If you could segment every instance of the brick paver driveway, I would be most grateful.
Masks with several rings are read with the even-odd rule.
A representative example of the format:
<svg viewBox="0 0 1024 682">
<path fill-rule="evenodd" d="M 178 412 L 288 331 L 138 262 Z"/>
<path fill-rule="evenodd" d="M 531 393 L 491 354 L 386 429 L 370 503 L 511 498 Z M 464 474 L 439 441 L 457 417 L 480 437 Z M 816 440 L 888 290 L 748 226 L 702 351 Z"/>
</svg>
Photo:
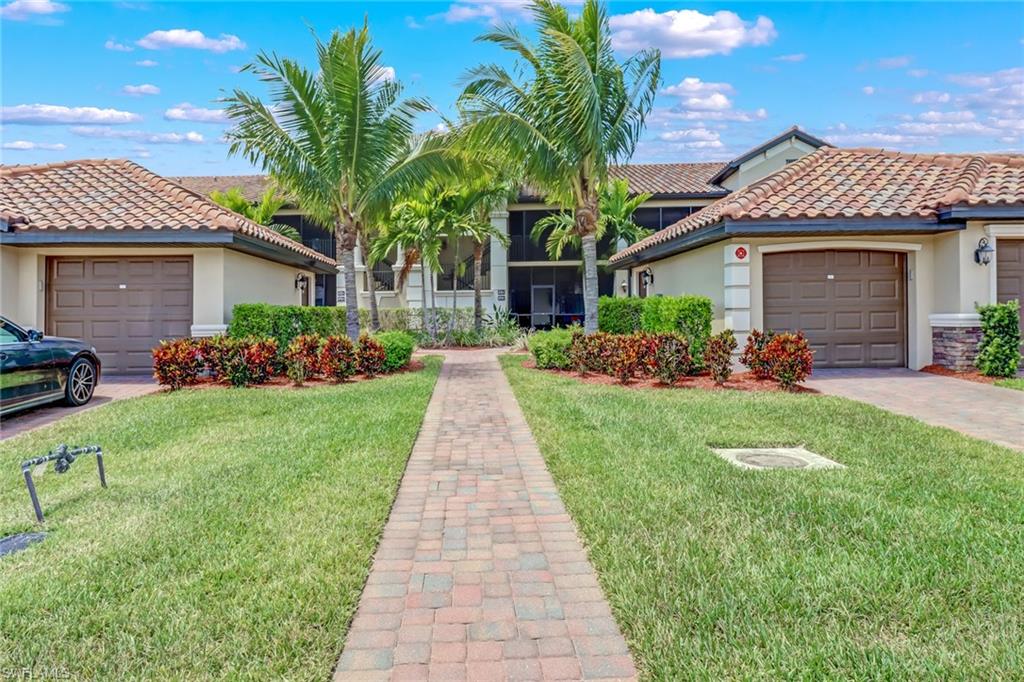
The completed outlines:
<svg viewBox="0 0 1024 682">
<path fill-rule="evenodd" d="M 628 650 L 518 405 L 492 351 L 448 352 L 337 668 L 336 679 L 526 680 L 636 677 Z"/>
<path fill-rule="evenodd" d="M 5 439 L 54 422 L 67 416 L 99 406 L 115 400 L 134 397 L 154 392 L 161 388 L 148 376 L 101 376 L 101 380 L 95 391 L 94 396 L 90 402 L 83 406 L 75 408 L 64 406 L 60 402 L 14 414 L 0 420 L 0 440 Z"/>
<path fill-rule="evenodd" d="M 870 403 L 893 412 L 914 417 L 930 424 L 948 427 L 969 435 L 1024 451 L 1024 392 L 906 369 L 824 369 L 814 371 L 807 385 L 823 392 Z"/>
</svg>

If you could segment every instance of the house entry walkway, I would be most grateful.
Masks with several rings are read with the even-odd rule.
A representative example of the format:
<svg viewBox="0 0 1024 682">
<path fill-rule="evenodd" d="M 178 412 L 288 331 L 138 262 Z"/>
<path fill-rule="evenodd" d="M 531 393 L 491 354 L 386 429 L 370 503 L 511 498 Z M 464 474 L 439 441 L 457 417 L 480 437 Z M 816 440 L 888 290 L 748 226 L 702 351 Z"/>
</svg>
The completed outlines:
<svg viewBox="0 0 1024 682">
<path fill-rule="evenodd" d="M 634 679 L 636 674 L 627 648 L 566 510 L 493 351 L 452 351 L 447 356 L 409 462 L 335 674 L 335 680 L 488 680 Z"/>
</svg>

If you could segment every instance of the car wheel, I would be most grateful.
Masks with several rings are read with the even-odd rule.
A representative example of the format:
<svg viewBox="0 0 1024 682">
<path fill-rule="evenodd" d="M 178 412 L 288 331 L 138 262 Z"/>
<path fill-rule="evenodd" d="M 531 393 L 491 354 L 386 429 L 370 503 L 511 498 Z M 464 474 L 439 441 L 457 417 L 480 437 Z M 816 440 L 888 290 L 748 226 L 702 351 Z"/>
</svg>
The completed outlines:
<svg viewBox="0 0 1024 682">
<path fill-rule="evenodd" d="M 65 402 L 71 406 L 78 406 L 86 404 L 92 397 L 96 384 L 96 368 L 92 362 L 84 358 L 79 358 L 72 365 L 69 371 L 65 389 Z"/>
</svg>

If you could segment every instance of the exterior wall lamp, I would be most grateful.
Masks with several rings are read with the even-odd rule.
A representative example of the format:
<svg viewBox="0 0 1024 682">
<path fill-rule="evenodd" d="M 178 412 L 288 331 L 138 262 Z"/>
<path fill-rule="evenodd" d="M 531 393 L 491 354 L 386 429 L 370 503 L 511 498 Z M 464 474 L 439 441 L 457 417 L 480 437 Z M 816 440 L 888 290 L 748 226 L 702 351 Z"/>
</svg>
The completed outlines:
<svg viewBox="0 0 1024 682">
<path fill-rule="evenodd" d="M 985 266 L 989 265 L 991 263 L 994 249 L 990 244 L 988 239 L 983 237 L 978 241 L 978 247 L 974 252 L 974 258 L 976 263 Z"/>
<path fill-rule="evenodd" d="M 296 276 L 294 284 L 295 288 L 300 291 L 305 292 L 307 288 L 308 284 L 308 279 L 305 274 L 300 272 Z"/>
<path fill-rule="evenodd" d="M 649 267 L 644 270 L 640 274 L 642 282 L 645 287 L 652 285 L 654 282 L 654 276 L 652 271 Z"/>
</svg>

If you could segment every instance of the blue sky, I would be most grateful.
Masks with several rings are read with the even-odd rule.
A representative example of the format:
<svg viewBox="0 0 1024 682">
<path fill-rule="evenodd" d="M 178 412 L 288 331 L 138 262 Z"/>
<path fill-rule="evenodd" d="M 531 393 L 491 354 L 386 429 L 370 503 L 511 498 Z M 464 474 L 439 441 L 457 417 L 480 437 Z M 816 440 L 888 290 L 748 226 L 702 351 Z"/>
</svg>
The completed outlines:
<svg viewBox="0 0 1024 682">
<path fill-rule="evenodd" d="M 767 3 L 611 2 L 614 42 L 624 56 L 641 47 L 659 47 L 663 55 L 663 88 L 634 162 L 727 160 L 795 123 L 841 146 L 879 146 L 910 151 L 1024 151 L 1024 3 Z M 231 174 L 251 172 L 243 158 L 229 158 L 221 137 L 226 128 L 216 99 L 235 86 L 266 94 L 254 77 L 236 71 L 262 49 L 311 62 L 310 25 L 320 34 L 361 23 L 366 14 L 376 43 L 408 94 L 426 96 L 441 110 L 450 114 L 462 72 L 477 63 L 511 61 L 498 47 L 473 42 L 492 22 L 512 21 L 529 30 L 529 19 L 521 0 L 502 2 L 82 2 L 46 0 L 5 0 L 0 6 L 2 50 L 2 157 L 4 163 L 42 163 L 74 158 L 129 157 L 163 174 Z M 425 115 L 421 127 L 428 129 L 439 120 Z"/>
</svg>

